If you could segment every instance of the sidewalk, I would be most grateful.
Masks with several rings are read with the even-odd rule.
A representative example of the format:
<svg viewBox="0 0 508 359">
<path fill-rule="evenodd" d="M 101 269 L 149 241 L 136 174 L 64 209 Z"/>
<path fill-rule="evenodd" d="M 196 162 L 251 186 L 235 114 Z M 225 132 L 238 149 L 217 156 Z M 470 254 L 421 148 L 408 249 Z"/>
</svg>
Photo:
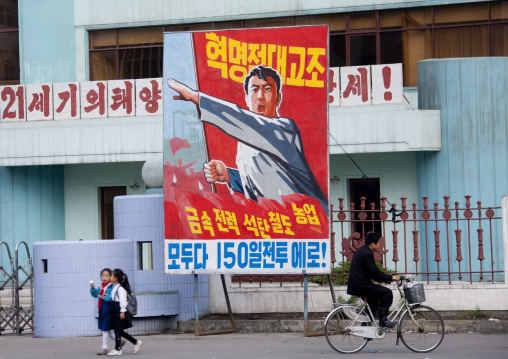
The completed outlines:
<svg viewBox="0 0 508 359">
<path fill-rule="evenodd" d="M 197 337 L 192 334 L 167 333 L 167 334 L 136 337 L 144 342 L 136 358 L 192 359 L 248 359 L 271 358 L 306 359 L 310 358 L 329 359 L 336 359 L 341 356 L 329 346 L 324 337 L 304 337 L 303 333 L 235 334 L 218 335 Z M 425 354 L 413 353 L 402 344 L 395 346 L 395 333 L 388 333 L 385 339 L 372 341 L 360 352 L 354 355 L 354 358 L 374 358 L 378 359 L 403 358 L 475 359 L 481 357 L 492 359 L 506 358 L 506 345 L 508 335 L 464 334 L 447 334 L 442 343 L 435 351 Z M 95 358 L 101 343 L 101 337 L 55 338 L 35 338 L 29 334 L 20 335 L 4 334 L 0 337 L 0 359 L 31 359 L 62 358 L 85 359 Z M 123 357 L 133 357 L 131 344 L 127 343 L 123 351 Z M 109 347 L 112 348 L 112 340 Z"/>
</svg>

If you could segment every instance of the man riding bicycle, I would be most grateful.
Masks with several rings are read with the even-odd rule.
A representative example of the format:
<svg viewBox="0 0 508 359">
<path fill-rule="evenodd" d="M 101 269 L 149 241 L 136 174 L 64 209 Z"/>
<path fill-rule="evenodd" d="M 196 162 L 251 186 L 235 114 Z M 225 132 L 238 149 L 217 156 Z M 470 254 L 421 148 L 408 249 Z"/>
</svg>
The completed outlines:
<svg viewBox="0 0 508 359">
<path fill-rule="evenodd" d="M 380 285 L 372 283 L 372 280 L 381 283 L 390 283 L 401 279 L 398 275 L 391 275 L 380 271 L 377 267 L 375 262 L 373 253 L 380 248 L 379 241 L 381 235 L 372 232 L 367 234 L 365 241 L 365 245 L 359 248 L 354 255 L 351 263 L 349 275 L 347 293 L 353 295 L 366 298 L 374 317 L 378 311 L 379 325 L 391 328 L 397 324 L 387 319 L 389 307 L 391 306 L 393 299 L 393 294 L 390 289 Z"/>
</svg>

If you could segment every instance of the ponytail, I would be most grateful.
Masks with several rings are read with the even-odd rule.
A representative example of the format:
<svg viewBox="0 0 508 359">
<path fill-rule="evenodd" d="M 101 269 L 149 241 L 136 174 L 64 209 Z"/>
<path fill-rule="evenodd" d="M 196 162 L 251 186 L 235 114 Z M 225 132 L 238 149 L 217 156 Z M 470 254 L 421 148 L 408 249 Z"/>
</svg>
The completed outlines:
<svg viewBox="0 0 508 359">
<path fill-rule="evenodd" d="M 131 294 L 132 293 L 130 285 L 128 279 L 127 275 L 120 269 L 115 269 L 114 271 L 113 269 L 113 274 L 117 279 L 122 287 L 126 290 L 128 294 Z"/>
</svg>

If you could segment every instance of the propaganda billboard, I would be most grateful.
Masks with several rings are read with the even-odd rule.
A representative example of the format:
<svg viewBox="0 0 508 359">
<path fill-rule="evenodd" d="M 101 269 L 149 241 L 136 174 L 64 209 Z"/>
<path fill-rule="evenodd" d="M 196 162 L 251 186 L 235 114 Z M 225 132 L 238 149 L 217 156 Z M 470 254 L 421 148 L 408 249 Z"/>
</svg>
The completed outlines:
<svg viewBox="0 0 508 359">
<path fill-rule="evenodd" d="M 164 34 L 164 209 L 165 273 L 219 273 L 242 274 L 265 273 L 330 273 L 328 126 L 328 26 L 323 26 L 293 27 L 170 33 Z"/>
</svg>

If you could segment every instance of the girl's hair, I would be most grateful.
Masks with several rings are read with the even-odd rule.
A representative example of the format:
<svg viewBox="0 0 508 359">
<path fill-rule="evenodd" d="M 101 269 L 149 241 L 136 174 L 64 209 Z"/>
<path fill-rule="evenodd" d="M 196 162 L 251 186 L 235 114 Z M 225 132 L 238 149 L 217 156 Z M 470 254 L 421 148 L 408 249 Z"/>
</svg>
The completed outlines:
<svg viewBox="0 0 508 359">
<path fill-rule="evenodd" d="M 126 290 L 128 294 L 131 294 L 132 293 L 130 285 L 128 279 L 127 275 L 120 269 L 116 268 L 118 269 L 114 269 L 112 273 L 117 279 L 121 286 Z"/>
<path fill-rule="evenodd" d="M 102 276 L 103 272 L 106 272 L 104 271 L 108 272 L 111 277 L 112 272 L 110 268 L 105 268 L 103 270 L 102 268 L 101 275 Z"/>
</svg>

